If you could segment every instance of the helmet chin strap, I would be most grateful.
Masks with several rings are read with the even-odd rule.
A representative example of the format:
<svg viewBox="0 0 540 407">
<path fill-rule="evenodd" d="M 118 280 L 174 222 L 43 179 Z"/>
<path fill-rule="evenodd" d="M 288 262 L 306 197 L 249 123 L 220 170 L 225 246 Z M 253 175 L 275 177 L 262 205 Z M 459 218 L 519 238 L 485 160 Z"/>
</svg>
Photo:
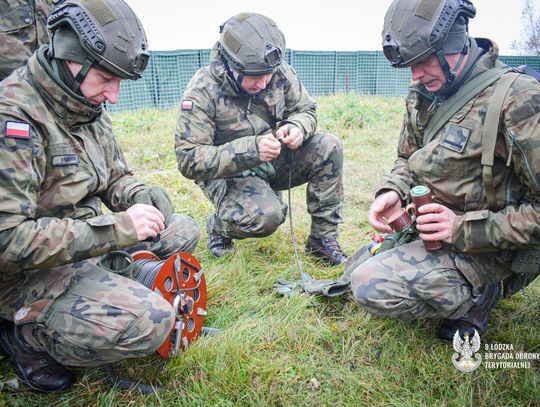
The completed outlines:
<svg viewBox="0 0 540 407">
<path fill-rule="evenodd" d="M 77 93 L 80 89 L 80 87 L 85 79 L 90 69 L 93 65 L 94 64 L 94 60 L 88 57 L 87 57 L 84 62 L 81 69 L 80 70 L 75 77 L 72 86 L 72 90 Z"/>
<path fill-rule="evenodd" d="M 464 61 L 464 58 L 468 51 L 468 46 L 465 44 L 460 54 L 460 56 L 453 70 L 451 70 L 449 65 L 442 51 L 443 50 L 438 50 L 435 54 L 444 73 L 446 78 L 446 84 L 447 86 L 453 83 Z"/>
</svg>

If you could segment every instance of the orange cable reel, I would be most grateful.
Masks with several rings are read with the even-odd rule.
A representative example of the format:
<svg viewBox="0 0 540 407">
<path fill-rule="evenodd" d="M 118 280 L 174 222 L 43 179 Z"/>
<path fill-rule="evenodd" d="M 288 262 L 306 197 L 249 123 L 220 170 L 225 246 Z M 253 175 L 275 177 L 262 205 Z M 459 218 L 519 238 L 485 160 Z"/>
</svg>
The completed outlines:
<svg viewBox="0 0 540 407">
<path fill-rule="evenodd" d="M 165 359 L 177 356 L 182 351 L 186 351 L 191 344 L 200 336 L 203 325 L 207 307 L 207 291 L 204 271 L 195 257 L 185 252 L 179 252 L 171 256 L 166 260 L 162 260 L 152 252 L 146 251 L 140 251 L 133 254 L 134 262 L 142 269 L 137 276 L 137 280 L 169 302 L 174 308 L 176 320 L 174 326 L 163 344 L 156 351 Z"/>
</svg>

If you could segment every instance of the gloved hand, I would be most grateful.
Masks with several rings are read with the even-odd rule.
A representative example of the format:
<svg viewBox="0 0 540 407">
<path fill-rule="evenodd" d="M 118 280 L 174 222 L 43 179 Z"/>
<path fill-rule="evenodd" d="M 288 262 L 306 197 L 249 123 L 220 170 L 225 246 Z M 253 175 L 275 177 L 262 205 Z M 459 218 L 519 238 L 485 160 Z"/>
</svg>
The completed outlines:
<svg viewBox="0 0 540 407">
<path fill-rule="evenodd" d="M 132 201 L 133 204 L 137 203 L 141 204 L 145 204 L 153 206 L 159 210 L 165 217 L 165 227 L 167 227 L 174 212 L 174 208 L 171 200 L 167 192 L 163 188 L 156 186 L 151 186 L 153 187 L 148 187 L 139 191 L 134 194 Z"/>
</svg>

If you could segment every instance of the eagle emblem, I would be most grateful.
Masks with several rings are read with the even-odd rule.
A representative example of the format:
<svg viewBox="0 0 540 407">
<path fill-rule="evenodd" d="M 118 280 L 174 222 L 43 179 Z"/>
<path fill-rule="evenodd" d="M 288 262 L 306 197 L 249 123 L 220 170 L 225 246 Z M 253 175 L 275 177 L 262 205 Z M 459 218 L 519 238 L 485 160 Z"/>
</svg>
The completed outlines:
<svg viewBox="0 0 540 407">
<path fill-rule="evenodd" d="M 452 362 L 457 369 L 466 373 L 474 371 L 481 365 L 482 357 L 480 353 L 476 353 L 480 348 L 480 337 L 477 331 L 474 329 L 474 336 L 470 340 L 470 335 L 466 331 L 463 340 L 459 334 L 459 329 L 455 333 L 453 340 L 453 344 L 454 350 L 459 353 L 454 353 L 452 357 Z"/>
</svg>

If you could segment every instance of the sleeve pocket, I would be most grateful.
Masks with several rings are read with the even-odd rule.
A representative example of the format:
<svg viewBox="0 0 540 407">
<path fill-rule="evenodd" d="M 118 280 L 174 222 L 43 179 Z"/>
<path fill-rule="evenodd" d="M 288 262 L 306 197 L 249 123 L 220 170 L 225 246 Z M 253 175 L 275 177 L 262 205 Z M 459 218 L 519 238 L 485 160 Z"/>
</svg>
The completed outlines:
<svg viewBox="0 0 540 407">
<path fill-rule="evenodd" d="M 92 218 L 91 218 L 84 221 L 91 226 L 101 244 L 107 244 L 115 241 L 115 235 L 114 226 L 116 223 L 116 219 L 111 215 L 104 215 Z"/>
</svg>

